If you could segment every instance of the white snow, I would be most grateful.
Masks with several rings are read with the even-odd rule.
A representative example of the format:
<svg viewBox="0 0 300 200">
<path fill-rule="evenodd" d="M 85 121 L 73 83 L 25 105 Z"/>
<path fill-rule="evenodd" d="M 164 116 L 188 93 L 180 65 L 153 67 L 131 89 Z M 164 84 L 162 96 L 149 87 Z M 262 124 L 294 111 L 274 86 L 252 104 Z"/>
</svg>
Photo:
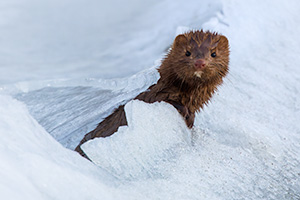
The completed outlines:
<svg viewBox="0 0 300 200">
<path fill-rule="evenodd" d="M 4 1 L 0 2 L 0 161 L 0 199 L 198 199 L 300 199 L 300 67 L 300 39 L 300 3 L 295 0 L 240 1 L 236 0 L 216 1 L 181 1 L 161 0 L 140 1 L 134 0 L 93 1 L 85 2 L 80 0 L 26 1 Z M 184 31 L 187 27 L 221 32 L 229 38 L 231 48 L 230 73 L 212 102 L 197 115 L 195 126 L 192 130 L 188 130 L 177 111 L 171 106 L 165 103 L 146 104 L 138 101 L 132 101 L 125 106 L 129 127 L 120 127 L 119 132 L 107 138 L 97 138 L 82 146 L 96 164 L 88 161 L 72 151 L 83 135 L 93 128 L 117 106 L 127 101 L 157 81 L 158 75 L 155 68 L 177 34 Z"/>
<path fill-rule="evenodd" d="M 160 164 L 170 160 L 174 160 L 177 156 L 176 152 L 191 143 L 191 133 L 181 116 L 173 106 L 164 102 L 149 104 L 136 100 L 126 104 L 125 109 L 128 126 L 123 126 L 119 128 L 117 133 L 108 138 L 98 138 L 89 141 L 82 145 L 82 149 L 86 154 L 96 165 L 117 176 L 121 179 L 130 179 L 157 177 L 155 176 L 163 177 L 163 173 L 160 168 Z"/>
<path fill-rule="evenodd" d="M 0 153 L 1 160 L 0 165 L 1 171 L 0 190 L 2 199 L 88 199 L 92 199 L 97 196 L 107 199 L 113 199 L 113 191 L 110 187 L 114 180 L 114 178 L 110 176 L 102 170 L 98 169 L 87 161 L 78 157 L 78 154 L 63 147 L 56 141 L 32 118 L 24 105 L 8 96 L 1 95 L 0 98 L 0 130 L 1 134 Z"/>
</svg>

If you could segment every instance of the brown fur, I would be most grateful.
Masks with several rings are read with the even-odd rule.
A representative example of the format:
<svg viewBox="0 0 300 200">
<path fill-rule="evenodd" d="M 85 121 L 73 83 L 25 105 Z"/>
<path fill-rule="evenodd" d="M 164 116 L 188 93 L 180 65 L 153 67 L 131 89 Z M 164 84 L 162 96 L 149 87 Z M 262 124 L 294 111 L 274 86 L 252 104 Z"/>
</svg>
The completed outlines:
<svg viewBox="0 0 300 200">
<path fill-rule="evenodd" d="M 199 111 L 207 104 L 219 85 L 223 82 L 223 78 L 228 73 L 229 55 L 229 47 L 227 37 L 214 33 L 199 31 L 192 31 L 176 37 L 171 49 L 163 61 L 158 70 L 160 74 L 160 78 L 156 84 L 151 86 L 148 90 L 138 95 L 135 99 L 141 100 L 148 103 L 164 101 L 173 105 L 184 118 L 189 129 L 194 125 L 195 112 Z M 80 145 L 87 141 L 96 137 L 106 137 L 111 135 L 116 132 L 119 126 L 127 125 L 127 122 L 124 110 L 124 106 L 120 106 L 114 112 L 98 125 L 96 129 L 86 134 L 75 150 L 85 157 L 87 157 L 80 148 Z M 201 77 L 195 75 L 195 61 L 199 59 L 205 60 L 206 64 L 205 68 L 201 72 Z M 185 55 L 188 50 L 192 54 L 189 56 Z M 216 57 L 211 56 L 212 53 L 216 53 Z"/>
</svg>

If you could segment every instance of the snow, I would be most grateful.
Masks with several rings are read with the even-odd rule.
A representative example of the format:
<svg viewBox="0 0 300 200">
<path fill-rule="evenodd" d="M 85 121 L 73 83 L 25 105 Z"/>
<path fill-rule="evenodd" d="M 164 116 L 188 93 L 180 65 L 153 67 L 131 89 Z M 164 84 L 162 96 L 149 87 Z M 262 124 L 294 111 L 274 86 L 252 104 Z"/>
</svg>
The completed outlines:
<svg viewBox="0 0 300 200">
<path fill-rule="evenodd" d="M 0 2 L 0 131 L 1 135 L 0 146 L 0 199 L 291 199 L 300 199 L 300 102 L 299 98 L 300 78 L 299 58 L 300 48 L 300 29 L 299 2 L 295 0 L 284 1 L 239 1 L 235 0 L 219 1 L 173 1 L 169 0 L 140 2 L 136 0 L 105 2 L 95 0 L 90 2 L 63 0 L 43 1 L 29 0 L 25 2 L 13 0 Z M 146 104 L 138 101 L 130 101 L 125 107 L 129 126 L 120 128 L 117 133 L 107 138 L 97 138 L 82 146 L 95 164 L 88 161 L 72 151 L 81 137 L 119 105 L 126 102 L 157 81 L 158 75 L 155 68 L 176 35 L 188 28 L 203 29 L 221 32 L 229 38 L 231 48 L 230 73 L 210 104 L 196 116 L 195 128 L 187 130 L 181 117 L 173 107 L 165 103 Z"/>
<path fill-rule="evenodd" d="M 87 3 L 80 0 L 56 0 L 46 1 L 30 0 L 26 1 L 12 0 L 8 1 L 2 0 L 0 4 L 0 18 L 4 20 L 0 24 L 0 39 L 1 43 L 0 52 L 0 65 L 6 68 L 0 68 L 0 74 L 8 73 L 15 75 L 11 77 L 1 76 L 1 84 L 23 81 L 92 77 L 103 78 L 112 78 L 127 77 L 152 66 L 154 61 L 160 58 L 164 52 L 173 41 L 175 35 L 175 31 L 178 26 L 194 26 L 199 27 L 206 19 L 215 15 L 216 10 L 222 9 L 218 1 L 213 4 L 208 1 L 203 1 L 199 7 L 191 12 L 189 4 L 174 3 L 170 0 L 161 1 L 151 0 L 146 1 L 132 0 L 123 1 L 119 0 L 103 1 L 91 0 Z M 192 4 L 196 4 L 197 0 L 193 0 Z"/>
<path fill-rule="evenodd" d="M 160 176 L 161 173 L 160 164 L 172 159 L 176 158 L 176 152 L 183 148 L 188 144 L 191 143 L 191 133 L 181 116 L 173 106 L 164 102 L 160 103 L 155 103 L 150 105 L 141 101 L 135 100 L 126 104 L 125 109 L 128 126 L 123 126 L 118 129 L 117 133 L 107 138 L 98 138 L 89 141 L 82 145 L 82 149 L 86 154 L 96 165 L 117 176 L 121 179 L 127 179 L 127 180 Z"/>
<path fill-rule="evenodd" d="M 0 110 L 1 112 L 0 129 L 2 136 L 0 146 L 1 149 L 0 154 L 2 160 L 0 164 L 1 170 L 1 179 L 0 183 L 1 195 L 3 199 L 75 199 L 93 198 L 98 195 L 106 199 L 112 199 L 110 184 L 113 183 L 114 178 L 110 176 L 102 170 L 92 165 L 87 161 L 78 157 L 77 153 L 64 148 L 47 133 L 30 115 L 25 105 L 7 96 L 0 96 L 1 105 Z M 95 185 L 99 187 L 92 187 Z"/>
</svg>

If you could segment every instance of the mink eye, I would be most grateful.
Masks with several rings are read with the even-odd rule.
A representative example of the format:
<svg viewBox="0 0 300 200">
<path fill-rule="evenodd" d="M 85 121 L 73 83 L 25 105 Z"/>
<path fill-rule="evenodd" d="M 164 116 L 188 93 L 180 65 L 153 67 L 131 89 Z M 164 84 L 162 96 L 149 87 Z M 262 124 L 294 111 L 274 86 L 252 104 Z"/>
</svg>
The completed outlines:
<svg viewBox="0 0 300 200">
<path fill-rule="evenodd" d="M 215 52 L 211 54 L 211 57 L 216 57 L 216 53 Z"/>
<path fill-rule="evenodd" d="M 186 54 L 185 54 L 187 57 L 191 55 L 191 52 L 187 51 L 186 50 Z"/>
</svg>

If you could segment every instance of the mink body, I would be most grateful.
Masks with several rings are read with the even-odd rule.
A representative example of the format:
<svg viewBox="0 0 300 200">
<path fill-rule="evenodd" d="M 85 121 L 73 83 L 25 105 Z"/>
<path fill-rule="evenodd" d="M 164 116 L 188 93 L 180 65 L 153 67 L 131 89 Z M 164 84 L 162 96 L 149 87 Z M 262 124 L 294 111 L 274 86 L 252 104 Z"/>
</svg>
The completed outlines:
<svg viewBox="0 0 300 200">
<path fill-rule="evenodd" d="M 149 87 L 147 91 L 140 93 L 135 99 L 141 100 L 147 103 L 159 102 L 164 101 L 173 105 L 183 117 L 188 127 L 191 129 L 194 123 L 195 113 L 199 111 L 207 104 L 219 85 L 223 83 L 223 78 L 228 73 L 229 55 L 229 47 L 227 37 L 215 33 L 200 31 L 191 31 L 184 34 L 178 35 L 175 39 L 171 49 L 163 61 L 158 70 L 160 74 L 160 78 L 156 84 Z M 124 109 L 124 105 L 122 105 L 100 123 L 96 129 L 86 134 L 75 150 L 85 157 L 88 158 L 81 149 L 80 146 L 87 141 L 96 137 L 106 137 L 111 135 L 118 130 L 119 126 L 127 125 L 127 122 Z"/>
</svg>

